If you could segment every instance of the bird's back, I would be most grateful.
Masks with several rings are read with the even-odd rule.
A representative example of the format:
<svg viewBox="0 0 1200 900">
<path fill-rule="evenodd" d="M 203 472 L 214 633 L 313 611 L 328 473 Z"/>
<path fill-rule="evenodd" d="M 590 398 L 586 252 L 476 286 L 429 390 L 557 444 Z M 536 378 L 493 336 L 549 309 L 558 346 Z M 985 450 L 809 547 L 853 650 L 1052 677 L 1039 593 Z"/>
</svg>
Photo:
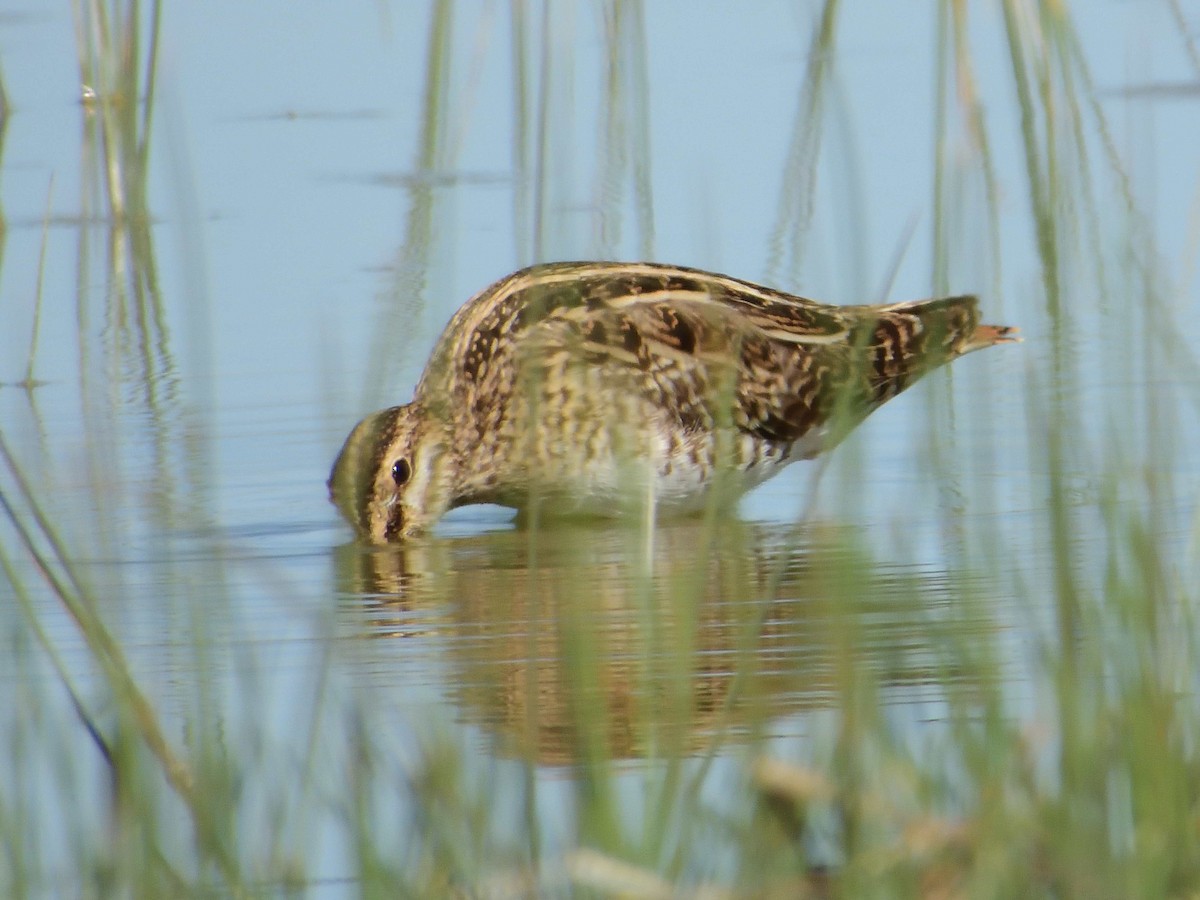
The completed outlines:
<svg viewBox="0 0 1200 900">
<path fill-rule="evenodd" d="M 518 391 L 519 372 L 541 378 L 556 361 L 599 368 L 617 390 L 642 393 L 663 422 L 688 432 L 728 426 L 763 440 L 787 443 L 801 441 L 815 429 L 827 430 L 835 418 L 848 428 L 929 371 L 973 349 L 1013 339 L 1013 329 L 980 325 L 976 297 L 962 296 L 880 306 L 831 306 L 727 276 L 658 263 L 550 263 L 518 271 L 474 296 L 449 323 L 417 392 L 454 397 L 448 413 L 471 421 L 482 434 L 494 426 L 505 402 Z"/>
</svg>

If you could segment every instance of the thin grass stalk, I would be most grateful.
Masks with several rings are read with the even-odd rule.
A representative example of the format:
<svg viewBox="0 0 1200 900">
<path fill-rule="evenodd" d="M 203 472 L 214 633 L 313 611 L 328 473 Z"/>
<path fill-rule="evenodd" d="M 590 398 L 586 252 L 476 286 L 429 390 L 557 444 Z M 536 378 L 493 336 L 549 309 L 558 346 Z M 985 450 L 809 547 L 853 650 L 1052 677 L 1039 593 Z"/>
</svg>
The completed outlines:
<svg viewBox="0 0 1200 900">
<path fill-rule="evenodd" d="M 569 23 L 571 6 L 543 0 L 541 34 L 540 76 L 538 86 L 537 130 L 534 169 L 533 228 L 533 255 L 535 261 L 543 261 L 552 250 L 549 244 L 552 206 L 562 173 L 560 169 L 569 155 L 555 144 L 555 138 L 562 139 L 557 127 L 561 91 L 568 100 L 572 74 L 569 57 L 560 40 L 560 22 Z"/>
<path fill-rule="evenodd" d="M 1035 97 L 1046 99 L 1044 92 L 1034 93 L 1029 70 L 1034 64 L 1028 57 L 1030 51 L 1020 21 L 1021 12 L 1018 6 L 1026 0 L 1004 0 L 1002 7 L 1012 74 L 1017 91 L 1020 116 L 1020 130 L 1023 144 L 1031 211 L 1035 227 L 1043 282 L 1046 287 L 1048 308 L 1052 326 L 1058 329 L 1060 304 L 1058 253 L 1050 188 L 1051 176 L 1044 171 L 1046 164 L 1039 138 L 1037 111 L 1042 108 L 1049 117 L 1050 109 L 1037 103 Z M 1061 335 L 1055 334 L 1055 343 L 1059 344 Z M 1039 84 L 1044 83 L 1044 78 L 1039 78 Z"/>
<path fill-rule="evenodd" d="M 11 107 L 0 69 L 0 161 L 3 161 L 7 138 L 7 130 L 10 119 Z M 6 245 L 8 225 L 2 206 L 0 206 L 0 271 L 3 271 L 4 250 Z"/>
<path fill-rule="evenodd" d="M 1060 208 L 1058 204 L 1064 196 L 1064 185 L 1059 161 L 1061 140 L 1059 132 L 1061 115 L 1053 65 L 1055 53 L 1052 38 L 1056 23 L 1052 17 L 1054 0 L 1036 0 L 1037 16 L 1037 47 L 1031 47 L 1028 42 L 1012 49 L 1024 56 L 1035 90 L 1031 98 L 1033 115 L 1040 118 L 1035 156 L 1041 158 L 1037 219 L 1038 233 L 1038 251 L 1043 263 L 1043 276 L 1052 324 L 1059 331 L 1055 336 L 1056 343 L 1065 333 L 1062 287 L 1062 253 L 1064 249 L 1058 229 Z M 1028 0 L 1007 0 L 1007 5 Z"/>
<path fill-rule="evenodd" d="M 1084 224 L 1094 226 L 1082 228 L 1078 239 L 1090 239 L 1087 253 L 1096 265 L 1095 283 L 1103 300 L 1109 284 L 1107 256 L 1101 243 L 1098 225 L 1100 221 L 1099 206 L 1093 189 L 1092 162 L 1089 158 L 1083 111 L 1077 100 L 1081 95 L 1091 102 L 1095 126 L 1101 137 L 1101 147 L 1107 149 L 1107 119 L 1095 98 L 1090 76 L 1083 58 L 1077 52 L 1075 30 L 1064 8 L 1052 10 L 1051 29 L 1052 48 L 1051 61 L 1055 64 L 1064 100 L 1062 106 L 1066 130 L 1063 143 L 1069 137 L 1075 142 L 1070 148 L 1078 177 L 1072 180 L 1073 191 L 1065 192 L 1073 214 Z M 1125 202 L 1125 214 L 1137 222 L 1139 218 L 1123 164 L 1110 155 L 1110 166 L 1123 190 Z"/>
<path fill-rule="evenodd" d="M 602 258 L 612 259 L 620 244 L 621 200 L 620 192 L 623 170 L 628 158 L 625 143 L 627 125 L 623 115 L 625 105 L 622 56 L 624 3 L 619 0 L 607 0 L 602 9 L 605 37 L 605 56 L 603 100 L 600 105 L 600 141 L 597 186 L 597 195 L 594 201 L 596 212 L 596 241 Z"/>
<path fill-rule="evenodd" d="M 599 641 L 585 592 L 581 596 L 564 598 L 563 610 L 565 614 L 559 624 L 560 636 L 574 736 L 578 758 L 574 789 L 578 813 L 578 833 L 580 846 L 610 854 L 622 859 L 630 859 L 636 850 L 626 835 L 615 793 L 616 779 L 609 746 L 613 733 L 612 716 L 605 701 L 605 673 L 603 663 L 607 649 L 604 634 Z"/>
<path fill-rule="evenodd" d="M 855 138 L 854 99 L 835 67 L 830 66 L 828 100 L 829 132 L 825 139 L 842 151 L 828 157 L 828 182 L 831 188 L 829 194 L 834 205 L 841 213 L 841 237 L 837 242 L 844 269 L 849 294 L 866 302 L 885 302 L 888 298 L 884 295 L 872 292 L 873 283 L 869 250 L 871 243 L 870 213 L 871 201 L 867 194 L 867 178 L 859 149 L 861 142 Z"/>
<path fill-rule="evenodd" d="M 98 120 L 103 149 L 102 162 L 110 218 L 118 224 L 128 217 L 148 218 L 146 186 L 152 130 L 161 19 L 161 1 L 151 3 L 149 29 L 143 61 L 142 22 L 142 5 L 135 0 L 109 8 L 103 0 L 75 0 L 74 7 L 80 70 L 85 89 L 84 106 Z"/>
<path fill-rule="evenodd" d="M 114 72 L 113 92 L 102 109 L 108 114 L 118 136 L 119 164 L 119 175 L 122 180 L 127 204 L 126 211 L 143 216 L 146 210 L 145 180 L 138 177 L 137 161 L 139 144 L 137 132 L 138 106 L 140 99 L 139 68 L 141 41 L 140 0 L 126 0 L 127 6 L 112 17 L 119 31 L 113 35 L 118 68 Z"/>
<path fill-rule="evenodd" d="M 50 178 L 38 257 L 33 314 L 32 330 L 24 383 L 27 388 L 32 388 L 36 383 L 34 373 L 40 330 L 46 257 L 53 200 L 54 174 Z"/>
<path fill-rule="evenodd" d="M 695 677 L 701 624 L 700 608 L 705 602 L 704 587 L 709 575 L 704 566 L 698 566 L 663 587 L 669 594 L 670 623 L 675 627 L 647 651 L 666 658 L 668 669 L 665 675 L 669 693 L 666 711 L 672 723 L 684 723 L 693 715 L 696 699 Z M 680 876 L 686 862 L 683 841 L 672 840 L 695 819 L 687 802 L 681 802 L 688 781 L 684 763 L 687 757 L 686 728 L 678 728 L 677 739 L 657 755 L 664 769 L 656 791 L 647 790 L 647 795 L 656 794 L 644 820 L 642 843 L 647 846 L 647 858 L 657 861 L 672 882 Z M 725 552 L 735 552 L 729 545 L 719 546 L 713 535 L 713 528 L 705 526 L 700 536 L 698 560 L 718 559 Z M 656 604 L 654 584 L 647 579 L 645 590 L 648 604 Z M 654 685 L 647 683 L 645 690 L 649 696 Z"/>
<path fill-rule="evenodd" d="M 948 207 L 945 180 L 947 165 L 947 143 L 949 136 L 949 94 L 951 87 L 950 65 L 952 46 L 950 35 L 950 19 L 953 14 L 954 3 L 939 2 L 935 10 L 935 82 L 934 99 L 933 218 L 932 265 L 934 293 L 943 293 L 949 281 L 946 247 L 946 211 Z"/>
<path fill-rule="evenodd" d="M 698 804 L 702 788 L 718 755 L 731 731 L 733 722 L 733 711 L 738 702 L 744 699 L 744 692 L 751 682 L 758 666 L 756 651 L 766 619 L 777 598 L 777 585 L 772 584 L 763 596 L 755 599 L 734 643 L 736 667 L 731 675 L 729 686 L 713 721 L 712 738 L 694 773 L 684 789 L 685 804 Z"/>
<path fill-rule="evenodd" d="M 600 130 L 601 139 L 599 171 L 595 204 L 597 212 L 595 241 L 603 258 L 613 258 L 621 246 L 620 224 L 625 208 L 624 201 L 630 198 L 638 236 L 639 258 L 652 259 L 654 221 L 649 165 L 650 158 L 648 101 L 650 90 L 647 70 L 643 4 L 638 0 L 606 0 L 602 12 L 605 30 L 606 59 Z"/>
<path fill-rule="evenodd" d="M 142 369 L 142 381 L 156 424 L 166 421 L 160 396 L 175 392 L 170 376 L 174 368 L 150 240 L 146 190 L 162 5 L 156 0 L 150 9 L 150 29 L 143 62 L 142 7 L 137 1 L 110 7 L 99 0 L 90 0 L 75 5 L 76 32 L 82 73 L 89 93 L 85 100 L 85 174 L 100 170 L 105 191 L 96 191 L 106 199 L 110 226 L 108 252 L 110 294 L 107 309 L 116 334 L 122 335 L 132 321 Z M 86 219 L 90 207 L 85 177 L 83 210 Z M 102 149 L 95 153 L 95 140 Z"/>
<path fill-rule="evenodd" d="M 529 500 L 528 527 L 524 550 L 528 577 L 524 586 L 526 593 L 525 604 L 529 618 L 525 628 L 524 655 L 529 662 L 525 667 L 522 687 L 526 699 L 523 712 L 524 733 L 533 737 L 530 745 L 536 748 L 542 725 L 537 661 L 541 657 L 540 645 L 545 636 L 539 631 L 544 626 L 539 615 L 538 588 L 543 571 L 544 523 L 543 499 L 533 488 Z M 522 768 L 522 813 L 529 832 L 528 852 L 529 866 L 534 873 L 540 874 L 545 862 L 544 839 L 537 811 L 537 801 L 539 793 L 535 751 Z M 541 400 L 541 370 L 536 367 L 524 367 L 520 374 L 520 381 L 533 414 L 529 421 L 536 421 L 536 411 Z M 535 429 L 531 428 L 520 437 L 526 444 L 526 454 L 534 455 L 536 438 Z M 570 651 L 563 633 L 564 623 L 557 621 L 560 653 L 566 658 Z M 537 180 L 532 189 L 539 195 L 545 190 L 544 169 L 536 168 Z M 579 755 L 580 738 L 577 732 L 572 734 L 572 749 Z M 544 69 L 541 76 L 543 85 L 550 76 Z"/>
<path fill-rule="evenodd" d="M 160 764 L 167 781 L 188 809 L 201 844 L 211 855 L 234 896 L 242 896 L 241 881 L 234 858 L 228 851 L 221 833 L 216 829 L 205 799 L 199 795 L 190 767 L 174 750 L 159 724 L 155 711 L 135 682 L 120 646 L 95 612 L 96 603 L 81 582 L 61 541 L 42 510 L 2 436 L 0 436 L 0 453 L 44 541 L 49 545 L 52 559 L 39 549 L 38 540 L 19 515 L 7 495 L 0 491 L 0 506 L 28 554 L 74 621 L 102 669 L 115 697 L 130 714 L 142 739 Z"/>
<path fill-rule="evenodd" d="M 371 784 L 374 773 L 374 753 L 361 712 L 355 709 L 350 715 L 348 726 L 350 745 L 350 770 L 347 774 L 349 795 L 348 802 L 355 870 L 361 896 L 370 898 L 387 896 L 387 882 L 386 869 L 374 840 L 373 818 L 375 811 Z"/>
<path fill-rule="evenodd" d="M 1135 231 L 1149 232 L 1145 217 L 1136 200 L 1132 177 L 1122 157 L 1108 123 L 1108 117 L 1101 102 L 1101 92 L 1097 86 L 1078 34 L 1068 17 L 1059 35 L 1059 42 L 1063 48 L 1063 67 L 1069 66 L 1082 85 L 1082 95 L 1090 110 L 1092 123 L 1099 140 L 1109 175 L 1116 178 L 1123 206 L 1122 213 L 1131 223 Z M 1091 188 L 1086 178 L 1082 180 L 1085 187 Z"/>
<path fill-rule="evenodd" d="M 999 189 L 993 163 L 990 138 L 972 56 L 965 0 L 940 0 L 935 20 L 935 43 L 937 55 L 934 96 L 932 254 L 930 268 L 933 295 L 944 295 L 956 292 L 952 261 L 964 256 L 962 235 L 965 229 L 979 224 L 986 248 L 982 275 L 992 283 L 986 292 L 983 283 L 972 283 L 984 295 L 989 308 L 1003 296 Z M 960 405 L 952 402 L 958 375 L 952 367 L 946 377 L 924 392 L 929 433 L 923 463 L 941 495 L 942 527 L 948 546 L 956 546 L 961 561 L 966 548 L 960 538 L 970 532 L 963 527 L 965 485 L 973 481 L 964 469 L 973 462 L 977 471 L 995 471 L 984 458 L 968 459 L 948 446 L 941 436 L 959 432 L 956 412 Z M 983 216 L 979 215 L 975 203 L 964 203 L 972 178 L 980 179 L 983 191 Z M 961 162 L 949 152 L 961 143 L 970 155 Z M 961 172 L 960 181 L 950 184 L 950 176 Z"/>
<path fill-rule="evenodd" d="M 994 297 L 1003 297 L 1001 277 L 1003 272 L 1000 220 L 1000 193 L 980 89 L 971 59 L 967 23 L 967 0 L 951 0 L 953 15 L 955 66 L 959 97 L 966 110 L 966 122 L 973 145 L 979 155 L 985 190 L 989 228 L 991 257 L 994 262 L 995 280 L 993 287 Z"/>
<path fill-rule="evenodd" d="M 27 826 L 33 817 L 20 799 L 10 805 L 0 792 L 0 881 L 0 885 L 10 897 L 21 898 L 33 895 L 34 876 L 31 871 L 37 854 L 35 849 L 30 846 L 31 840 Z"/>
<path fill-rule="evenodd" d="M 449 158 L 458 158 L 472 125 L 471 119 L 477 95 L 483 80 L 488 49 L 493 33 L 496 29 L 494 4 L 488 4 L 483 9 L 483 13 L 475 18 L 473 39 L 464 42 L 473 47 L 468 64 L 462 67 L 465 71 L 456 80 L 456 97 L 454 105 L 456 116 L 452 119 L 447 117 L 446 127 L 445 152 Z M 445 173 L 442 180 L 454 177 L 452 173 Z"/>
<path fill-rule="evenodd" d="M 320 739 L 331 716 L 327 718 L 327 709 L 330 705 L 330 686 L 334 641 L 330 639 L 322 642 L 320 658 L 316 667 L 316 686 L 313 691 L 312 707 L 302 751 L 296 806 L 303 814 L 289 820 L 288 825 L 300 833 L 301 823 L 296 819 L 302 819 L 310 808 L 316 795 Z"/>
<path fill-rule="evenodd" d="M 1188 20 L 1184 12 L 1182 3 L 1178 0 L 1167 0 L 1167 5 L 1176 29 L 1182 40 L 1188 58 L 1198 78 L 1200 75 L 1200 48 L 1198 48 L 1192 25 Z"/>
<path fill-rule="evenodd" d="M 514 174 L 513 207 L 513 236 L 517 258 L 521 265 L 528 265 L 534 261 L 531 255 L 532 240 L 531 223 L 531 129 L 533 125 L 530 115 L 530 77 L 528 64 L 530 20 L 526 0 L 510 0 L 511 21 L 510 36 L 512 47 L 512 85 L 513 107 L 512 149 Z"/>
<path fill-rule="evenodd" d="M 93 375 L 96 367 L 93 359 L 91 286 L 92 282 L 92 228 L 82 227 L 78 230 L 74 256 L 76 263 L 74 275 L 75 287 L 74 331 L 80 399 L 80 416 L 83 428 L 94 448 L 104 433 L 104 417 L 96 415 L 104 407 L 97 382 Z M 100 204 L 99 187 L 95 179 L 97 146 L 95 117 L 90 114 L 83 117 L 79 167 L 81 174 L 79 204 L 82 222 L 90 222 Z M 106 465 L 102 460 L 102 455 L 92 451 L 87 458 L 89 484 L 102 484 L 106 475 Z M 107 553 L 115 536 L 106 529 L 98 529 L 96 538 L 101 550 Z"/>
<path fill-rule="evenodd" d="M 65 690 L 74 712 L 115 777 L 115 763 L 112 751 L 83 700 L 66 665 L 49 635 L 43 627 L 29 593 L 4 548 L 0 544 L 0 569 L 7 579 L 16 600 L 38 644 L 46 655 L 55 673 Z M 0 493 L 0 502 L 9 510 L 7 502 Z"/>
<path fill-rule="evenodd" d="M 1066 797 L 1086 795 L 1089 776 L 1085 770 L 1089 744 L 1079 689 L 1083 664 L 1079 644 L 1083 619 L 1072 536 L 1076 531 L 1073 513 L 1067 502 L 1065 428 L 1074 419 L 1064 405 L 1063 387 L 1066 368 L 1066 325 L 1061 295 L 1057 203 L 1061 186 L 1057 171 L 1056 106 L 1049 87 L 1048 61 L 1030 59 L 1029 37 L 1020 27 L 1018 0 L 1005 0 L 1003 6 L 1012 70 L 1017 89 L 1031 209 L 1034 221 L 1051 334 L 1052 360 L 1051 410 L 1042 418 L 1044 447 L 1041 463 L 1050 497 L 1049 522 L 1054 571 L 1054 600 L 1058 670 L 1055 681 L 1061 736 L 1059 771 Z M 1031 82 L 1029 70 L 1037 72 L 1037 93 Z M 1041 130 L 1036 122 L 1040 111 L 1043 120 Z M 1044 42 L 1044 30 L 1033 37 Z"/>
<path fill-rule="evenodd" d="M 396 362 L 403 354 L 397 352 L 397 335 L 413 334 L 412 322 L 420 321 L 434 237 L 433 223 L 438 206 L 438 195 L 432 183 L 432 175 L 452 167 L 454 160 L 447 146 L 445 111 L 450 105 L 450 71 L 453 42 L 453 3 L 448 0 L 437 0 L 432 12 L 426 46 L 427 50 L 418 151 L 413 168 L 416 176 L 410 182 L 404 242 L 396 255 L 395 270 L 384 297 L 385 305 L 380 309 L 378 326 L 373 331 L 363 392 L 368 406 L 379 407 L 382 393 L 393 382 Z"/>
<path fill-rule="evenodd" d="M 148 222 L 143 218 L 116 227 L 110 247 L 119 244 L 126 248 L 129 266 L 127 282 L 121 287 L 128 289 L 138 356 L 141 366 L 144 397 L 157 438 L 156 449 L 159 471 L 164 473 L 163 484 L 170 486 L 177 484 L 169 459 L 174 437 L 169 431 L 174 405 L 172 401 L 178 399 L 179 387 L 167 315 L 159 283 L 156 256 Z"/>
<path fill-rule="evenodd" d="M 91 43 L 89 56 L 92 81 L 100 139 L 103 150 L 101 158 L 110 215 L 113 221 L 124 221 L 128 207 L 121 170 L 121 153 L 117 142 L 120 129 L 115 121 L 114 104 L 122 102 L 116 93 L 116 78 L 104 64 L 110 57 L 113 40 L 104 5 L 98 0 L 90 0 L 88 7 L 86 36 Z"/>
<path fill-rule="evenodd" d="M 639 246 L 638 255 L 643 259 L 653 259 L 656 244 L 651 161 L 651 126 L 650 107 L 651 85 L 648 68 L 649 49 L 646 36 L 644 3 L 640 0 L 624 0 L 626 11 L 624 17 L 630 85 L 631 146 L 635 213 L 638 224 Z"/>
<path fill-rule="evenodd" d="M 144 74 L 142 80 L 144 91 L 141 101 L 142 119 L 138 132 L 140 139 L 137 149 L 137 172 L 147 172 L 156 93 L 158 53 L 161 21 L 161 0 L 153 0 L 151 8 L 151 18 Z"/>
<path fill-rule="evenodd" d="M 826 86 L 836 47 L 836 31 L 839 0 L 825 0 L 808 49 L 808 59 L 802 82 L 791 142 L 786 159 L 780 195 L 780 204 L 768 242 L 766 277 L 769 282 L 783 282 L 785 260 L 790 260 L 790 282 L 795 280 L 806 249 L 805 242 L 815 207 L 816 177 L 820 155 Z"/>
<path fill-rule="evenodd" d="M 539 735 L 542 725 L 539 698 L 538 671 L 535 663 L 540 657 L 539 641 L 541 624 L 537 619 L 537 606 L 534 585 L 541 567 L 541 539 L 540 504 L 532 507 L 527 547 L 527 566 L 530 573 L 528 607 L 531 612 L 526 628 L 524 654 L 530 664 L 525 667 L 523 688 L 526 698 L 523 726 L 527 735 Z M 522 812 L 527 833 L 527 858 L 530 869 L 537 875 L 541 874 L 544 863 L 544 841 L 538 809 L 539 782 L 535 759 L 531 758 L 522 766 Z M 536 747 L 536 737 L 532 743 Z"/>
<path fill-rule="evenodd" d="M 0 71 L 0 143 L 2 143 L 2 135 L 6 128 L 12 108 L 2 73 Z"/>
<path fill-rule="evenodd" d="M 135 359 L 150 431 L 156 484 L 160 486 L 155 507 L 158 529 L 176 530 L 182 514 L 194 525 L 194 510 L 181 513 L 180 493 L 198 497 L 197 465 L 179 465 L 179 388 L 166 311 L 159 284 L 146 194 L 162 5 L 157 0 L 151 5 L 148 41 L 142 44 L 142 5 L 133 1 L 108 13 L 102 4 L 91 4 L 81 17 L 92 22 L 101 42 L 83 50 L 98 78 L 96 111 L 86 119 L 83 209 L 88 209 L 89 185 L 97 169 L 85 161 L 95 162 L 107 176 L 118 171 L 124 206 L 113 212 L 111 176 L 105 182 L 110 189 L 105 308 L 111 326 L 106 348 L 113 370 L 128 371 Z M 86 237 L 90 229 L 84 227 L 81 232 L 79 309 L 81 347 L 87 348 L 87 290 Z M 202 779 L 210 789 L 220 783 L 220 772 L 207 764 L 216 758 L 205 743 L 208 732 L 201 728 L 197 757 L 202 763 Z M 90 367 L 81 351 L 85 418 L 111 407 L 115 397 L 92 398 L 87 391 Z M 198 618 L 189 629 L 200 672 L 205 670 L 205 618 Z M 222 589 L 224 574 L 215 570 L 209 580 L 215 596 Z M 163 561 L 171 571 L 174 561 L 170 545 L 163 545 Z M 112 411 L 92 420 L 105 430 Z M 109 474 L 96 470 L 93 483 L 102 484 Z M 98 154 L 94 142 L 97 137 L 105 143 Z M 213 708 L 201 695 L 201 710 Z M 111 22 L 118 22 L 118 33 L 109 29 Z M 123 377 L 111 379 L 114 384 L 128 380 Z M 199 691 L 203 696 L 205 683 L 201 680 Z"/>
</svg>

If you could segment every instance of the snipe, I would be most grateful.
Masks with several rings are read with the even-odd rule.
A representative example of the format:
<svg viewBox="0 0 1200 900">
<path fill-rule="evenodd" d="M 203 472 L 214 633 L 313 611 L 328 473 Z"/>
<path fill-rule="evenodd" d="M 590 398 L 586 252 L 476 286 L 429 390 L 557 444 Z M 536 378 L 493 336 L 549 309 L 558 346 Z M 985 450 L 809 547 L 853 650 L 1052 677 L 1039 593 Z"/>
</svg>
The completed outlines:
<svg viewBox="0 0 1200 900">
<path fill-rule="evenodd" d="M 728 276 L 683 267 L 646 263 L 573 262 L 540 265 L 518 271 L 478 293 L 453 316 L 432 353 L 411 403 L 373 413 L 353 428 L 334 465 L 329 483 L 332 500 L 364 537 L 379 542 L 402 539 L 428 528 L 450 508 L 485 501 L 524 509 L 536 503 L 547 513 L 614 515 L 633 506 L 668 512 L 696 511 L 710 502 L 727 504 L 795 460 L 810 458 L 836 444 L 854 425 L 927 372 L 972 350 L 1018 339 L 1013 328 L 980 324 L 976 297 L 962 296 L 878 306 L 829 306 Z"/>
</svg>

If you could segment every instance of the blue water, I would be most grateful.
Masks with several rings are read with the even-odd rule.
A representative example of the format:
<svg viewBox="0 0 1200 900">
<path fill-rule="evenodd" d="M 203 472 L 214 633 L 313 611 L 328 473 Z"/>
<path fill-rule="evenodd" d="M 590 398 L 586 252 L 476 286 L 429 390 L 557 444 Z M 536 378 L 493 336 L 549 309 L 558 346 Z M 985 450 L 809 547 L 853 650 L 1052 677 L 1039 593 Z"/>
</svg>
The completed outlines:
<svg viewBox="0 0 1200 900">
<path fill-rule="evenodd" d="M 247 802 L 246 832 L 273 822 L 266 798 L 285 795 L 297 772 L 337 765 L 359 713 L 398 771 L 412 765 L 430 723 L 483 774 L 516 766 L 510 712 L 485 690 L 507 675 L 519 693 L 529 660 L 495 661 L 487 648 L 521 648 L 545 623 L 529 610 L 502 611 L 530 560 L 504 539 L 510 517 L 495 508 L 459 510 L 443 525 L 435 552 L 406 555 L 345 585 L 347 530 L 325 498 L 327 469 L 348 428 L 371 408 L 407 400 L 437 333 L 461 301 L 499 276 L 538 259 L 647 257 L 731 273 L 837 303 L 917 298 L 941 290 L 981 293 L 988 320 L 1021 326 L 1026 342 L 966 358 L 891 404 L 858 430 L 814 488 L 812 468 L 797 466 L 745 501 L 742 518 L 757 524 L 747 555 L 778 552 L 785 526 L 803 516 L 856 531 L 879 566 L 878 596 L 888 599 L 890 579 L 925 585 L 926 605 L 865 612 L 896 718 L 916 739 L 944 714 L 934 678 L 919 677 L 923 628 L 959 594 L 945 581 L 962 560 L 1011 561 L 1012 583 L 990 583 L 987 627 L 999 633 L 1014 715 L 1046 715 L 1023 674 L 1040 649 L 1038 586 L 1052 579 L 1039 402 L 1061 389 L 1085 412 L 1067 457 L 1082 558 L 1100 566 L 1112 556 L 1096 511 L 1101 462 L 1127 454 L 1131 473 L 1120 502 L 1154 508 L 1164 544 L 1185 544 L 1191 531 L 1196 380 L 1188 368 L 1155 368 L 1159 333 L 1131 323 L 1127 305 L 1148 282 L 1130 267 L 1123 294 L 1093 294 L 1095 269 L 1127 266 L 1115 250 L 1131 231 L 1152 240 L 1164 332 L 1184 332 L 1195 305 L 1196 73 L 1164 3 L 1076 3 L 1079 38 L 1144 218 L 1131 227 L 1109 179 L 1095 182 L 1105 245 L 1080 243 L 1064 296 L 1070 307 L 1069 378 L 1057 382 L 1008 58 L 997 10 L 972 5 L 970 31 L 997 182 L 1002 267 L 993 265 L 973 146 L 958 121 L 947 144 L 948 191 L 959 198 L 947 284 L 933 278 L 936 17 L 931 9 L 867 0 L 846 6 L 820 123 L 797 122 L 817 7 L 778 2 L 704 7 L 669 1 L 645 9 L 645 83 L 632 47 L 610 82 L 601 8 L 553 9 L 546 52 L 541 7 L 529 12 L 525 127 L 518 124 L 509 6 L 487 2 L 454 4 L 437 115 L 423 116 L 433 5 L 171 4 L 164 14 L 151 146 L 150 205 L 160 313 L 142 330 L 136 303 L 122 300 L 94 172 L 83 162 L 85 117 L 69 5 L 7 4 L 0 12 L 0 65 L 13 110 L 4 138 L 0 196 L 6 223 L 0 286 L 0 429 L 123 645 L 133 671 L 180 745 L 205 681 L 236 756 L 248 758 L 262 795 Z M 80 731 L 17 606 L 4 602 L 0 620 L 11 654 L 0 721 L 29 738 L 0 778 L 11 798 L 41 737 L 95 794 L 103 778 L 90 743 L 62 750 L 60 737 Z M 104 725 L 112 726 L 104 686 L 77 631 L 6 524 L 0 544 L 31 586 L 36 616 Z M 581 566 L 588 584 L 610 585 L 614 612 L 597 629 L 639 628 L 638 542 L 605 534 Z M 828 697 L 817 677 L 809 694 L 792 683 L 769 691 L 767 734 L 801 755 L 827 735 Z M 336 813 L 295 824 L 284 844 L 324 849 L 310 858 L 313 875 L 345 876 Z M 560 758 L 535 753 L 539 814 L 552 834 L 568 819 L 569 777 Z M 75 824 L 39 819 L 48 868 L 65 873 L 69 836 L 103 826 L 86 803 Z M 790 145 L 808 133 L 821 133 L 816 183 L 785 178 Z M 1141 492 L 1145 444 L 1182 491 L 1161 505 Z M 69 808 L 50 765 L 26 789 L 59 813 Z M 311 721 L 315 697 L 325 704 L 315 764 L 292 727 Z M 649 553 L 654 597 L 670 596 L 671 555 Z M 40 277 L 41 310 L 32 390 L 15 385 L 25 374 Z M 723 785 L 741 766 L 735 741 L 710 784 Z M 791 202 L 812 208 L 800 230 L 778 227 Z M 616 756 L 636 761 L 658 737 L 642 735 Z M 336 810 L 341 782 L 317 776 L 318 789 Z M 636 795 L 644 773 L 632 764 L 619 790 Z M 807 645 L 791 634 L 779 659 L 803 658 Z M 11 472 L 0 470 L 0 491 L 19 498 Z M 42 704 L 51 725 L 32 725 Z"/>
</svg>

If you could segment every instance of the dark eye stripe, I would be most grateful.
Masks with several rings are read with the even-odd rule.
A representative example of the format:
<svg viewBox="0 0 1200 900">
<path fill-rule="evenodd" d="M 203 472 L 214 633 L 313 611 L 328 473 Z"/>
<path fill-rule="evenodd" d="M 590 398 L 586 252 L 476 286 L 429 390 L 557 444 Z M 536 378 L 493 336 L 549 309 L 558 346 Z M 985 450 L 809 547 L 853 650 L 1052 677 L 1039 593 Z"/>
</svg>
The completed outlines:
<svg viewBox="0 0 1200 900">
<path fill-rule="evenodd" d="M 401 407 L 394 407 L 379 412 L 373 417 L 369 433 L 364 435 L 362 453 L 360 460 L 361 466 L 355 473 L 356 481 L 355 487 L 357 511 L 362 532 L 369 534 L 371 530 L 371 505 L 375 497 L 376 477 L 396 435 L 398 421 L 402 413 Z"/>
</svg>

